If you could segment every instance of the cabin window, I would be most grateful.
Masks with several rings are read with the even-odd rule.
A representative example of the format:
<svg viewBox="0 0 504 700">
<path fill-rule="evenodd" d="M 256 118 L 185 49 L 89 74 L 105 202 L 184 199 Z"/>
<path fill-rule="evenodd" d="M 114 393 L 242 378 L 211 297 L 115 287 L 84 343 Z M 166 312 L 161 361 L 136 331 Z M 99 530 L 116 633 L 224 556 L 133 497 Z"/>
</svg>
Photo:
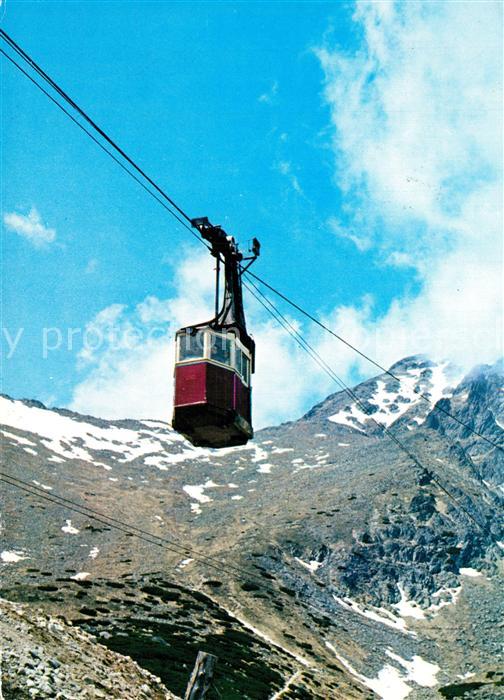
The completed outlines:
<svg viewBox="0 0 504 700">
<path fill-rule="evenodd" d="M 246 385 L 249 381 L 249 373 L 250 361 L 247 355 L 238 347 L 236 347 L 236 356 L 235 365 L 238 372 Z"/>
<path fill-rule="evenodd" d="M 222 334 L 210 333 L 210 359 L 223 364 L 230 365 L 232 364 L 231 358 L 232 346 L 231 339 Z"/>
<path fill-rule="evenodd" d="M 186 333 L 178 335 L 179 341 L 179 361 L 183 361 L 203 358 L 204 354 L 204 331 L 198 331 L 194 333 Z"/>
<path fill-rule="evenodd" d="M 242 371 L 241 373 L 244 381 L 247 386 L 249 382 L 250 368 L 250 361 L 248 357 L 243 353 L 241 353 L 242 357 Z"/>
</svg>

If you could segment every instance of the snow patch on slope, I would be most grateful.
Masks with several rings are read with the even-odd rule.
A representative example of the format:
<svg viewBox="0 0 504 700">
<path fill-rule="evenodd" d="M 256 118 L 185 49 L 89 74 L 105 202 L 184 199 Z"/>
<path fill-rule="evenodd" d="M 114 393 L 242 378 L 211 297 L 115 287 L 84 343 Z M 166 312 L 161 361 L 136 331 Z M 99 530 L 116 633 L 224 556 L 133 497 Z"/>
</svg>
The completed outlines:
<svg viewBox="0 0 504 700">
<path fill-rule="evenodd" d="M 411 617 L 417 619 L 425 619 L 425 614 L 422 608 L 415 601 L 409 600 L 403 588 L 399 582 L 397 586 L 399 590 L 401 597 L 400 601 L 392 606 L 397 609 L 398 613 L 403 617 Z"/>
<path fill-rule="evenodd" d="M 391 607 L 397 608 L 398 613 L 403 617 L 409 617 L 421 620 L 426 619 L 426 615 L 436 613 L 442 608 L 456 603 L 463 586 L 452 588 L 442 588 L 432 594 L 432 598 L 440 598 L 444 596 L 448 599 L 441 599 L 439 603 L 432 603 L 427 609 L 422 609 L 415 601 L 409 600 L 401 584 L 397 584 L 402 599 Z"/>
<path fill-rule="evenodd" d="M 300 564 L 307 569 L 312 573 L 314 573 L 323 565 L 322 563 L 315 560 L 312 560 L 308 562 L 306 562 L 295 556 L 295 560 Z"/>
<path fill-rule="evenodd" d="M 81 581 L 86 579 L 90 574 L 89 572 L 79 572 L 69 578 L 77 581 Z"/>
<path fill-rule="evenodd" d="M 441 398 L 450 394 L 450 381 L 447 375 L 448 362 L 436 365 L 432 364 L 428 367 L 410 367 L 406 370 L 397 374 L 400 381 L 395 380 L 387 375 L 382 379 L 377 379 L 375 389 L 369 398 L 362 398 L 363 407 L 369 406 L 369 411 L 364 410 L 355 402 L 327 418 L 329 421 L 364 432 L 369 421 L 375 420 L 385 427 L 389 427 L 414 406 L 421 404 L 425 406 L 425 410 L 421 416 L 417 415 L 411 419 L 418 424 L 422 424 L 428 412 Z M 426 377 L 426 368 L 431 374 Z"/>
<path fill-rule="evenodd" d="M 438 665 L 426 661 L 418 655 L 414 655 L 410 661 L 404 659 L 390 650 L 386 650 L 386 654 L 392 659 L 396 661 L 407 670 L 407 680 L 411 680 L 424 687 L 434 687 L 437 683 L 436 677 L 440 670 Z"/>
<path fill-rule="evenodd" d="M 364 607 L 355 601 L 347 597 L 343 598 L 333 596 L 334 600 L 340 605 L 347 610 L 355 613 L 381 624 L 416 637 L 416 632 L 408 630 L 405 621 L 401 618 L 397 617 L 384 608 L 376 608 L 372 606 Z"/>
<path fill-rule="evenodd" d="M 296 660 L 304 666 L 309 668 L 313 665 L 307 660 L 305 658 L 290 650 L 278 642 L 274 640 L 261 630 L 256 627 L 246 620 L 227 608 L 223 607 L 223 609 L 227 612 L 229 616 L 237 620 L 243 626 L 268 643 L 280 649 Z"/>
<path fill-rule="evenodd" d="M 31 481 L 37 486 L 46 491 L 50 491 L 53 490 L 53 487 L 43 484 L 40 482 L 34 479 Z"/>
<path fill-rule="evenodd" d="M 413 689 L 407 682 L 412 682 L 422 687 L 434 687 L 437 683 L 436 677 L 440 669 L 437 665 L 426 661 L 418 655 L 414 655 L 410 661 L 404 659 L 390 650 L 386 650 L 386 654 L 400 665 L 407 673 L 388 663 L 383 666 L 376 677 L 370 678 L 360 673 L 341 655 L 337 651 L 331 643 L 326 641 L 326 647 L 330 649 L 347 670 L 364 684 L 372 690 L 383 700 L 403 700 L 410 695 Z"/>
<path fill-rule="evenodd" d="M 459 574 L 464 576 L 473 577 L 478 577 L 483 576 L 481 572 L 472 568 L 467 567 L 463 567 L 459 569 Z"/>
<path fill-rule="evenodd" d="M 273 465 L 270 463 L 263 463 L 258 467 L 257 472 L 265 474 L 267 474 L 271 473 L 271 469 Z"/>
<path fill-rule="evenodd" d="M 337 423 L 347 427 L 350 427 L 360 432 L 365 433 L 363 426 L 370 416 L 355 405 L 352 405 L 348 408 L 346 408 L 327 418 L 332 422 Z"/>
<path fill-rule="evenodd" d="M 80 531 L 72 525 L 72 521 L 68 518 L 65 522 L 65 525 L 61 527 L 61 529 L 64 533 L 71 534 L 79 534 Z"/>
<path fill-rule="evenodd" d="M 208 479 L 204 484 L 188 485 L 187 484 L 182 487 L 185 492 L 196 502 L 190 503 L 191 511 L 197 515 L 201 514 L 201 509 L 200 504 L 213 502 L 212 500 L 205 492 L 206 489 L 213 488 L 218 488 L 221 486 Z"/>
<path fill-rule="evenodd" d="M 28 558 L 21 550 L 10 551 L 8 550 L 3 550 L 0 555 L 0 559 L 4 564 L 15 563 Z"/>
<path fill-rule="evenodd" d="M 8 439 L 13 440 L 17 442 L 22 445 L 35 447 L 36 443 L 32 442 L 29 440 L 5 430 L 1 430 L 1 431 Z"/>
<path fill-rule="evenodd" d="M 185 442 L 184 438 L 165 426 L 163 432 L 153 429 L 151 420 L 141 425 L 146 427 L 139 430 L 111 425 L 104 427 L 99 427 L 86 421 L 62 415 L 54 411 L 27 405 L 21 402 L 0 397 L 1 423 L 10 427 L 37 435 L 43 445 L 57 455 L 69 459 L 78 459 L 98 464 L 90 452 L 105 451 L 112 453 L 117 462 L 124 463 L 143 458 L 144 463 L 163 469 L 172 464 L 176 464 L 187 459 L 196 459 L 209 455 L 209 450 L 192 446 Z M 181 451 L 174 454 L 167 453 L 166 445 L 180 445 Z M 27 441 L 31 446 L 36 443 Z M 20 442 L 18 436 L 13 437 Z M 148 455 L 152 456 L 147 462 Z M 8 437 L 14 436 L 10 432 Z"/>
</svg>

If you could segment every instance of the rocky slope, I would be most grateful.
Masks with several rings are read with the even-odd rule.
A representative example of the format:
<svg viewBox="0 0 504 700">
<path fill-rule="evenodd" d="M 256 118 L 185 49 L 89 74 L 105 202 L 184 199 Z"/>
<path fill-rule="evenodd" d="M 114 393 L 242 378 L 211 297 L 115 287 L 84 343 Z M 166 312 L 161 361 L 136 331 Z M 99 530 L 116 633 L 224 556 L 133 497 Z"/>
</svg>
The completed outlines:
<svg viewBox="0 0 504 700">
<path fill-rule="evenodd" d="M 2 690 L 5 698 L 29 699 L 33 697 L 66 700 L 89 697 L 125 700 L 176 700 L 176 696 L 167 690 L 158 679 L 130 659 L 113 652 L 98 643 L 86 632 L 70 625 L 60 618 L 53 618 L 25 605 L 21 605 L 0 599 L 0 634 L 2 641 Z"/>
<path fill-rule="evenodd" d="M 500 697 L 503 633 L 502 575 L 504 462 L 501 449 L 476 436 L 444 413 L 440 407 L 503 447 L 503 367 L 480 367 L 459 382 L 450 369 L 413 356 L 391 367 L 399 382 L 385 374 L 353 388 L 358 400 L 342 391 L 332 395 L 297 421 L 261 431 L 248 446 L 223 450 L 195 449 L 160 421 L 105 421 L 64 411 L 50 411 L 35 402 L 1 399 L 4 471 L 33 485 L 36 495 L 2 483 L 2 590 L 5 598 L 43 607 L 47 614 L 62 614 L 113 650 L 129 656 L 156 675 L 173 693 L 182 694 L 198 648 L 214 652 L 219 658 L 214 698 L 363 698 Z M 49 500 L 54 493 L 134 527 L 125 527 L 107 518 L 98 521 L 88 512 Z M 405 444 L 413 460 L 381 429 L 383 424 Z"/>
</svg>

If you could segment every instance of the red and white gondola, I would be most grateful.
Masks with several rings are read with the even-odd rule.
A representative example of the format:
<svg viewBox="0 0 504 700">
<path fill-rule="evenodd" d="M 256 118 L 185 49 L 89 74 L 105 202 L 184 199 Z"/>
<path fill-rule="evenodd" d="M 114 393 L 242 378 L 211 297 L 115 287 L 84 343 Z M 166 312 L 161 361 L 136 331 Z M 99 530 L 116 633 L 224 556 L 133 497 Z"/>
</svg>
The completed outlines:
<svg viewBox="0 0 504 700">
<path fill-rule="evenodd" d="M 242 263 L 245 259 L 250 264 L 259 256 L 260 244 L 254 238 L 251 257 L 244 259 L 232 237 L 226 235 L 221 227 L 211 225 L 206 218 L 193 220 L 193 224 L 211 245 L 211 253 L 217 259 L 216 290 L 216 315 L 211 321 L 180 329 L 176 335 L 174 410 L 172 425 L 195 445 L 213 447 L 225 447 L 245 444 L 253 435 L 251 408 L 251 376 L 254 371 L 255 353 L 255 343 L 246 330 L 242 293 Z M 219 280 L 221 263 L 224 267 L 225 284 L 222 304 L 219 309 Z"/>
</svg>

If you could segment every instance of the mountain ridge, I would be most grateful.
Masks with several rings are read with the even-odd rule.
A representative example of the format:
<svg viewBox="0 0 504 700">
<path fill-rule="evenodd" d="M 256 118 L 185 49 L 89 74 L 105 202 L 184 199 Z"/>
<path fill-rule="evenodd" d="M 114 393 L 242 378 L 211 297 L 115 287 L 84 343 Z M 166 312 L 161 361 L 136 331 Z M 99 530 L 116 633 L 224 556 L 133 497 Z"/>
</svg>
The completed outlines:
<svg viewBox="0 0 504 700">
<path fill-rule="evenodd" d="M 399 438 L 456 498 L 452 500 L 383 433 L 356 411 L 347 392 L 333 393 L 296 421 L 260 430 L 252 444 L 216 451 L 192 447 L 160 420 L 108 421 L 43 407 L 37 402 L 1 398 L 3 450 L 11 474 L 55 494 L 64 482 L 65 496 L 154 533 L 180 542 L 178 553 L 157 552 L 107 528 L 96 528 L 86 516 L 65 512 L 61 505 L 37 505 L 5 489 L 7 507 L 2 514 L 12 560 L 2 564 L 4 597 L 25 602 L 31 595 L 50 612 L 61 606 L 69 618 L 99 637 L 111 624 L 112 636 L 104 643 L 127 652 L 142 665 L 150 662 L 138 653 L 140 624 L 149 629 L 152 654 L 168 659 L 177 654 L 155 639 L 170 640 L 173 630 L 158 633 L 162 618 L 170 614 L 159 590 L 155 601 L 131 595 L 138 625 L 127 623 L 120 607 L 133 608 L 104 594 L 109 578 L 126 581 L 124 591 L 133 593 L 138 576 L 145 576 L 144 588 L 159 589 L 168 573 L 184 590 L 185 610 L 203 604 L 207 622 L 201 640 L 213 637 L 218 617 L 208 601 L 190 603 L 192 590 L 202 590 L 242 623 L 261 633 L 271 640 L 256 673 L 269 678 L 270 695 L 299 673 L 282 697 L 361 697 L 368 692 L 384 698 L 439 697 L 440 689 L 463 681 L 459 676 L 493 671 L 501 652 L 499 583 L 504 532 L 500 519 L 504 478 L 502 453 L 418 397 L 418 391 L 433 391 L 447 411 L 502 445 L 502 372 L 499 365 L 470 373 L 454 386 L 434 387 L 438 365 L 416 355 L 393 364 L 391 371 L 410 377 L 405 391 L 386 373 L 361 383 L 351 391 L 380 419 L 381 413 Z M 235 665 L 228 665 L 227 697 L 268 697 L 263 690 L 247 695 Z M 160 674 L 156 665 L 150 668 L 172 692 L 181 693 L 180 678 L 172 669 Z M 290 649 L 293 661 L 275 660 L 271 642 Z M 42 572 L 59 581 L 55 591 L 43 591 Z M 318 669 L 311 679 L 299 664 L 296 655 Z M 493 681 L 482 679 L 482 693 L 494 692 Z M 100 597 L 107 599 L 108 616 L 98 610 Z M 30 528 L 12 514 L 16 510 L 31 520 Z M 485 634 L 472 627 L 478 621 L 494 632 Z M 41 566 L 28 566 L 39 548 Z M 197 552 L 206 554 L 217 568 L 199 560 Z M 178 643 L 187 651 L 187 626 Z M 285 670 L 269 676 L 275 664 Z M 472 521 L 457 504 L 456 499 L 472 515 Z"/>
</svg>

